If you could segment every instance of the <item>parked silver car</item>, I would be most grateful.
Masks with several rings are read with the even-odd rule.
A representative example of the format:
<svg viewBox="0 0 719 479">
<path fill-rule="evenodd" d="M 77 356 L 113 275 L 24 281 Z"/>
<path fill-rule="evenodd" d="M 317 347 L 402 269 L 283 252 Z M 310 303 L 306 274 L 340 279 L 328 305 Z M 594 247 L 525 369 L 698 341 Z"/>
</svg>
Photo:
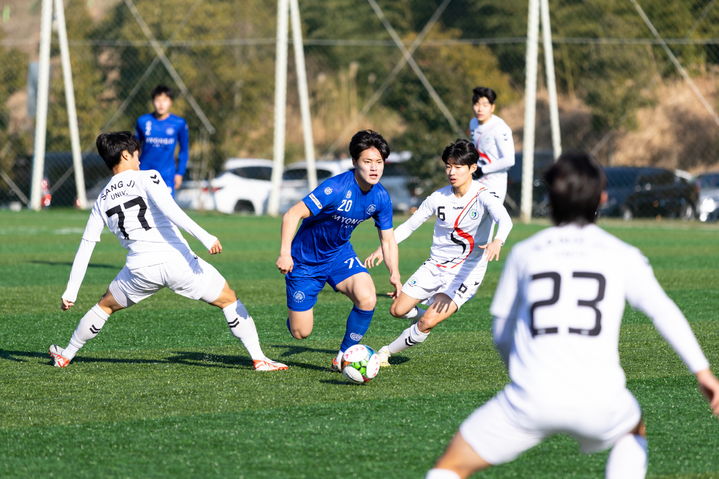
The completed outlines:
<svg viewBox="0 0 719 479">
<path fill-rule="evenodd" d="M 699 217 L 700 221 L 714 221 L 719 220 L 719 172 L 712 172 L 699 175 L 696 177 L 695 182 L 699 189 Z"/>
</svg>

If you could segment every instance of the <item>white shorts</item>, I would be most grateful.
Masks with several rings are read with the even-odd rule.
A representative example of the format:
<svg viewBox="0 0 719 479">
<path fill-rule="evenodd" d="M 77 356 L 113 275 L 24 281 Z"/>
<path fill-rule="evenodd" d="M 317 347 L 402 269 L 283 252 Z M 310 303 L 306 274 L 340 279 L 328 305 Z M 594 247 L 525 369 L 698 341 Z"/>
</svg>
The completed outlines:
<svg viewBox="0 0 719 479">
<path fill-rule="evenodd" d="M 496 465 L 511 461 L 525 451 L 535 446 L 545 438 L 554 434 L 568 434 L 577 440 L 583 453 L 592 453 L 607 449 L 636 426 L 641 418 L 641 412 L 638 402 L 628 390 L 624 390 L 607 401 L 591 403 L 591 398 L 573 407 L 563 405 L 547 408 L 538 408 L 530 414 L 526 414 L 513 408 L 502 391 L 470 415 L 460 426 L 460 433 L 478 455 L 491 464 Z"/>
<path fill-rule="evenodd" d="M 226 282 L 223 276 L 210 264 L 194 255 L 187 256 L 177 255 L 177 259 L 173 261 L 168 261 L 154 265 L 137 268 L 131 270 L 126 266 L 122 269 L 111 283 L 108 289 L 118 303 L 124 308 L 140 302 L 166 286 L 176 293 L 191 299 L 201 299 L 209 303 L 217 299 L 222 291 Z"/>
<path fill-rule="evenodd" d="M 429 300 L 437 294 L 442 293 L 448 296 L 456 305 L 458 309 L 465 303 L 474 296 L 484 277 L 487 269 L 487 262 L 480 257 L 466 262 L 451 270 L 439 267 L 429 260 L 424 262 L 402 287 L 402 292 L 423 302 Z"/>
</svg>

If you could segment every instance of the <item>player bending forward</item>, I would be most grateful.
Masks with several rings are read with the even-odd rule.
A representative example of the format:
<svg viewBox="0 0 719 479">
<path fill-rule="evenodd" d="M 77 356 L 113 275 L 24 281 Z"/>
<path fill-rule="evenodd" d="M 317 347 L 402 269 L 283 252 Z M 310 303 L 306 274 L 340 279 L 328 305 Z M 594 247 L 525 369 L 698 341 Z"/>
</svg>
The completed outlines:
<svg viewBox="0 0 719 479">
<path fill-rule="evenodd" d="M 466 478 L 475 471 L 510 461 L 551 434 L 566 433 L 576 438 L 585 454 L 611 448 L 606 467 L 606 478 L 644 478 L 647 467 L 647 443 L 639 405 L 626 386 L 618 354 L 618 338 L 625 300 L 651 318 L 655 326 L 694 374 L 714 413 L 719 415 L 719 385 L 684 316 L 659 285 L 645 257 L 636 249 L 602 230 L 594 224 L 605 181 L 601 167 L 584 153 L 562 154 L 546 175 L 554 226 L 516 245 L 508 258 L 492 304 L 494 341 L 509 370 L 511 382 L 500 392 L 466 419 L 446 451 L 426 477 L 430 479 Z"/>
<path fill-rule="evenodd" d="M 472 176 L 477 168 L 478 152 L 469 140 L 458 140 L 446 147 L 442 155 L 449 184 L 430 195 L 410 218 L 394 231 L 397 244 L 407 238 L 432 215 L 436 216 L 433 240 L 429 257 L 402 287 L 401 294 L 394 300 L 389 312 L 394 316 L 417 320 L 389 344 L 378 351 L 381 366 L 390 366 L 389 357 L 424 341 L 435 326 L 453 314 L 475 294 L 484 277 L 488 262 L 499 258 L 500 251 L 512 227 L 512 222 L 500 199 L 478 181 L 473 181 Z M 366 267 L 372 267 L 382 262 L 382 251 L 378 248 L 365 261 Z M 493 221 L 498 223 L 497 234 L 490 242 Z M 420 301 L 431 303 L 426 311 L 417 307 Z"/>
<path fill-rule="evenodd" d="M 211 255 L 223 251 L 220 242 L 194 222 L 178 207 L 157 170 L 139 171 L 139 143 L 130 132 L 114 132 L 99 135 L 96 142 L 98 152 L 112 172 L 113 176 L 95 203 L 84 231 L 80 246 L 74 260 L 66 290 L 63 294 L 61 308 L 66 311 L 73 306 L 95 245 L 99 241 L 103 226 L 107 226 L 128 252 L 125 266 L 110 284 L 106 293 L 81 319 L 66 348 L 51 345 L 49 352 L 56 367 L 66 367 L 86 342 L 98 334 L 111 314 L 140 302 L 166 286 L 184 297 L 203 300 L 222 309 L 231 332 L 243 342 L 253 360 L 255 370 L 267 371 L 288 369 L 286 365 L 269 360 L 262 351 L 254 321 L 223 277 L 215 268 L 193 253 L 179 231 L 177 225 L 200 240 Z"/>
<path fill-rule="evenodd" d="M 311 334 L 313 327 L 313 310 L 318 294 L 326 283 L 352 300 L 354 305 L 347 319 L 346 330 L 337 355 L 332 361 L 332 370 L 338 370 L 342 354 L 346 349 L 360 341 L 370 326 L 376 303 L 376 295 L 373 281 L 349 242 L 352 232 L 359 223 L 372 217 L 378 230 L 381 246 L 390 275 L 390 282 L 398 292 L 401 286 L 398 264 L 398 253 L 392 227 L 392 204 L 388 193 L 380 183 L 385 161 L 390 152 L 388 144 L 379 133 L 369 130 L 356 132 L 348 146 L 354 169 L 327 179 L 301 201 L 290 208 L 283 217 L 281 232 L 281 250 L 275 266 L 285 275 L 288 312 L 287 326 L 294 339 L 304 339 Z M 301 219 L 302 223 L 296 234 L 297 225 Z"/>
</svg>

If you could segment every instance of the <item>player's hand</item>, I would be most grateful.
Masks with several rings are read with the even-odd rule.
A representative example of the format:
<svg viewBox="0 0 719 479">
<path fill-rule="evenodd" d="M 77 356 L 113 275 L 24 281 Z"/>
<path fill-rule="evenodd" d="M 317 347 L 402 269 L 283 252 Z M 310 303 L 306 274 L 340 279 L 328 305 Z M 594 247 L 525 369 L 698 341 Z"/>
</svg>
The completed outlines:
<svg viewBox="0 0 719 479">
<path fill-rule="evenodd" d="M 383 255 L 382 250 L 380 246 L 367 257 L 364 262 L 364 266 L 369 269 L 382 263 L 383 261 Z"/>
<path fill-rule="evenodd" d="M 293 260 L 291 255 L 280 255 L 276 261 L 276 265 L 281 274 L 286 274 L 292 271 L 294 264 Z"/>
<path fill-rule="evenodd" d="M 214 255 L 215 254 L 221 253 L 223 248 L 219 240 L 216 240 L 214 244 L 211 246 L 209 250 L 208 250 L 210 254 Z"/>
<path fill-rule="evenodd" d="M 174 178 L 174 189 L 177 190 L 180 188 L 183 182 L 183 176 L 178 174 L 176 174 Z"/>
<path fill-rule="evenodd" d="M 708 400 L 713 413 L 715 415 L 719 416 L 719 381 L 709 369 L 696 372 L 696 376 L 700 391 Z"/>
<path fill-rule="evenodd" d="M 60 304 L 61 310 L 66 311 L 70 309 L 74 304 L 74 302 L 73 301 L 69 301 L 63 298 L 61 298 L 61 306 Z"/>
<path fill-rule="evenodd" d="M 488 261 L 498 260 L 500 255 L 501 248 L 503 244 L 500 240 L 495 239 L 491 242 L 487 244 L 481 245 L 478 247 L 485 250 L 485 255 Z"/>
<path fill-rule="evenodd" d="M 388 294 L 391 298 L 396 299 L 400 295 L 402 287 L 402 284 L 399 275 L 395 276 L 397 277 L 390 276 L 390 284 L 394 287 L 394 291 L 393 292 L 389 292 Z"/>
</svg>

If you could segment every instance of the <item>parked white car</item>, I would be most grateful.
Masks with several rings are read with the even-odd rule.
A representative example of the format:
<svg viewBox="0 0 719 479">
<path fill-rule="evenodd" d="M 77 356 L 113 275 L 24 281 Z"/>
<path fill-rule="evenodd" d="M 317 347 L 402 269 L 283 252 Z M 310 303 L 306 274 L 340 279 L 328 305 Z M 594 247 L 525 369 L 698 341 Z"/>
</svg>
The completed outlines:
<svg viewBox="0 0 719 479">
<path fill-rule="evenodd" d="M 225 213 L 241 213 L 261 215 L 266 212 L 271 185 L 272 161 L 267 159 L 245 158 L 232 158 L 226 161 L 223 172 L 211 181 L 193 181 L 185 182 L 175 195 L 175 200 L 182 208 L 198 210 L 215 210 Z"/>
<path fill-rule="evenodd" d="M 699 219 L 704 222 L 709 221 L 714 221 L 719 220 L 719 172 L 700 174 L 696 179 L 696 183 L 699 189 Z"/>
</svg>

